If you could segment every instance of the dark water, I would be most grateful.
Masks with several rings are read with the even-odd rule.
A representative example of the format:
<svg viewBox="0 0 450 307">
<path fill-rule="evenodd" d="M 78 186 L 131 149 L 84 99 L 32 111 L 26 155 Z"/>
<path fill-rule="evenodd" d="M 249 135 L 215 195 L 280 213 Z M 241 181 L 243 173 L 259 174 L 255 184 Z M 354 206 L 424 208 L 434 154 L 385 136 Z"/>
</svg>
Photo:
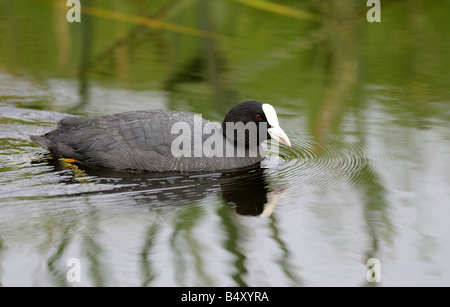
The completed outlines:
<svg viewBox="0 0 450 307">
<path fill-rule="evenodd" d="M 67 23 L 67 8 L 56 1 L 19 1 L 0 3 L 0 285 L 7 286 L 446 286 L 450 284 L 450 227 L 448 221 L 450 214 L 450 98 L 448 74 L 450 43 L 447 38 L 449 3 L 424 1 L 381 1 L 381 23 L 367 23 L 365 1 L 340 1 L 334 4 L 320 4 L 315 1 L 284 1 L 282 10 L 268 1 L 213 1 L 83 1 L 84 12 L 81 23 Z M 160 108 L 199 113 L 205 118 L 219 122 L 232 106 L 246 99 L 258 99 L 271 103 L 277 110 L 281 125 L 293 143 L 291 148 L 283 147 L 265 160 L 260 168 L 225 173 L 157 174 L 94 169 L 51 158 L 28 137 L 52 130 L 59 119 L 70 114 L 98 115 L 135 110 Z M 379 260 L 381 282 L 369 282 L 367 262 L 371 257 Z M 80 282 L 73 282 L 67 277 L 72 257 L 79 261 Z"/>
</svg>

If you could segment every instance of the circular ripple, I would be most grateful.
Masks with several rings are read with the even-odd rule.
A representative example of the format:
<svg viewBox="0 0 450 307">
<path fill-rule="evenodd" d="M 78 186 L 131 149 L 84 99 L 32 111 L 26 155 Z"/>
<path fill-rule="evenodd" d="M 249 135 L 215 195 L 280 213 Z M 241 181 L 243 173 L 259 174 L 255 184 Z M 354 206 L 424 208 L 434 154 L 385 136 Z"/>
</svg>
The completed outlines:
<svg viewBox="0 0 450 307">
<path fill-rule="evenodd" d="M 376 182 L 378 178 L 373 164 L 373 160 L 386 159 L 386 153 L 377 148 L 376 150 L 368 146 L 362 141 L 356 137 L 346 134 L 334 134 L 323 140 L 319 140 L 308 134 L 290 134 L 292 147 L 281 147 L 278 153 L 276 150 L 269 151 L 269 160 L 274 159 L 271 154 L 279 157 L 277 163 L 268 164 L 267 170 L 272 180 L 287 183 L 292 187 L 299 186 L 306 183 L 313 183 L 324 189 L 334 188 L 336 185 L 349 184 L 353 185 L 365 182 Z"/>
</svg>

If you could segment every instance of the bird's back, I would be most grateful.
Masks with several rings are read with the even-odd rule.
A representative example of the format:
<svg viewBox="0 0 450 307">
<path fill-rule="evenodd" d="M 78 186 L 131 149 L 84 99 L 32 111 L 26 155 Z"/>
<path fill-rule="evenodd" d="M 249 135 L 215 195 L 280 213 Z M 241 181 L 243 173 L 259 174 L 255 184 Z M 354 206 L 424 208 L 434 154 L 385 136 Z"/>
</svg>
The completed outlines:
<svg viewBox="0 0 450 307">
<path fill-rule="evenodd" d="M 262 156 L 237 158 L 196 156 L 195 150 L 197 150 L 193 134 L 198 132 L 199 125 L 201 126 L 200 139 L 201 145 L 206 141 L 216 140 L 220 142 L 224 140 L 222 134 L 206 134 L 202 133 L 204 126 L 211 123 L 209 121 L 196 117 L 192 114 L 167 110 L 152 110 L 148 111 L 137 111 L 97 117 L 71 116 L 63 118 L 58 124 L 58 128 L 42 136 L 31 136 L 32 140 L 56 155 L 74 159 L 95 166 L 118 169 L 128 169 L 154 171 L 212 171 L 244 167 L 259 162 Z M 187 155 L 174 155 L 174 142 L 187 146 L 190 151 Z M 191 131 L 183 131 L 174 128 L 176 124 L 179 128 Z"/>
</svg>

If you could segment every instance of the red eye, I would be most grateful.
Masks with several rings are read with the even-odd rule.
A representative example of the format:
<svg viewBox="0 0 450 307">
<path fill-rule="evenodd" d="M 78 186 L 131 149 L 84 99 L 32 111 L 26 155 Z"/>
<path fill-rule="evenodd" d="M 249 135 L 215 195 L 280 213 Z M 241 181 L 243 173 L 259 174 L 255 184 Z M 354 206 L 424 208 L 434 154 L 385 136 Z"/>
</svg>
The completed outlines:
<svg viewBox="0 0 450 307">
<path fill-rule="evenodd" d="M 258 115 L 255 115 L 256 120 L 261 120 L 261 115 L 257 114 Z"/>
</svg>

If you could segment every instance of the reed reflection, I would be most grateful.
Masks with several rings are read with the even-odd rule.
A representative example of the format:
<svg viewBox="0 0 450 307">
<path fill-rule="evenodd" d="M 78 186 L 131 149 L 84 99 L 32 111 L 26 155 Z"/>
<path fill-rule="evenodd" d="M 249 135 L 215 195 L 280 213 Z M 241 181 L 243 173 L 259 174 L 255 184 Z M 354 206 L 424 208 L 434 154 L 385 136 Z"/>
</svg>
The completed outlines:
<svg viewBox="0 0 450 307">
<path fill-rule="evenodd" d="M 80 197 L 89 203 L 97 196 L 114 200 L 114 207 L 120 206 L 120 202 L 125 207 L 136 206 L 145 207 L 167 222 L 165 215 L 170 214 L 169 222 L 170 234 L 168 244 L 173 261 L 171 265 L 175 273 L 174 278 L 178 285 L 190 285 L 191 271 L 195 271 L 196 285 L 215 285 L 214 271 L 208 269 L 211 246 L 206 245 L 198 230 L 210 212 L 205 199 L 214 195 L 219 196 L 225 205 L 217 208 L 217 214 L 220 220 L 218 227 L 223 229 L 225 236 L 220 248 L 227 250 L 235 260 L 232 264 L 231 277 L 239 287 L 247 285 L 246 276 L 251 273 L 246 267 L 245 242 L 253 239 L 248 237 L 248 231 L 236 225 L 243 223 L 237 220 L 239 216 L 262 217 L 273 216 L 279 198 L 284 192 L 285 188 L 272 186 L 265 170 L 259 167 L 234 172 L 205 174 L 161 174 L 137 172 L 127 172 L 102 169 L 93 169 L 79 165 L 78 166 L 57 160 L 48 160 L 58 174 L 64 174 L 60 181 L 66 184 L 96 184 L 100 186 L 110 186 L 110 189 L 76 193 L 66 196 L 71 198 Z M 86 226 L 90 229 L 82 236 L 81 249 L 88 262 L 91 282 L 96 285 L 105 285 L 106 273 L 113 271 L 103 259 L 108 256 L 105 252 L 106 247 L 101 237 L 102 229 L 99 225 L 99 213 L 90 203 L 90 211 Z M 162 272 L 155 258 L 158 242 L 164 234 L 163 230 L 165 221 L 150 219 L 142 235 L 141 247 L 138 253 L 141 283 L 146 286 L 152 285 Z M 290 253 L 280 234 L 276 218 L 271 218 L 268 222 L 273 233 L 271 239 L 275 241 L 280 250 L 280 258 L 278 262 L 281 271 L 297 286 L 300 282 L 290 268 Z M 70 243 L 58 246 L 58 253 L 52 256 L 49 262 L 53 263 L 63 256 Z M 57 274 L 57 283 L 62 285 L 63 275 Z M 72 173 L 74 177 L 68 178 L 67 173 Z M 76 234 L 69 231 L 70 237 Z"/>
</svg>

